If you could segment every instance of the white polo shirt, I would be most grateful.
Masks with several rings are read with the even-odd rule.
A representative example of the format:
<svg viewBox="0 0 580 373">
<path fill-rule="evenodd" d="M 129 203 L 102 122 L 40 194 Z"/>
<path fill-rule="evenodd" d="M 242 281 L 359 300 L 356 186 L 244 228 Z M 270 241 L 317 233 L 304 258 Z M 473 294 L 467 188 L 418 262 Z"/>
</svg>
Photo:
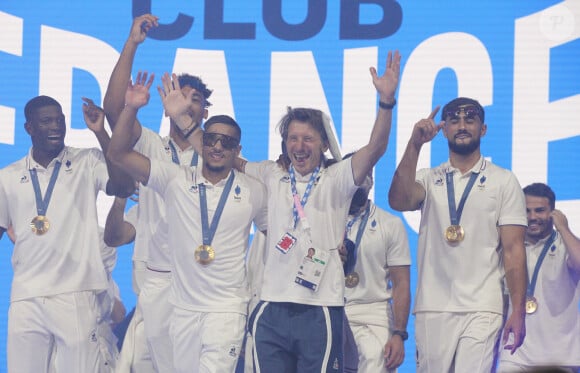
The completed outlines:
<svg viewBox="0 0 580 373">
<path fill-rule="evenodd" d="M 11 302 L 34 297 L 55 295 L 64 293 L 107 288 L 107 278 L 101 257 L 96 204 L 97 192 L 106 190 L 108 175 L 104 159 L 100 150 L 65 147 L 59 155 L 45 168 L 34 161 L 31 148 L 28 155 L 0 170 L 0 226 L 6 228 L 12 223 L 17 238 L 12 257 L 12 263 L 14 274 L 11 293 Z M 57 160 L 62 162 L 46 214 L 50 224 L 49 230 L 43 235 L 36 235 L 31 231 L 30 222 L 37 214 L 36 200 L 29 169 L 36 168 L 43 199 Z"/>
<path fill-rule="evenodd" d="M 414 312 L 487 312 L 502 313 L 502 281 L 504 272 L 501 260 L 499 226 L 506 225 L 516 225 L 527 226 L 524 194 L 516 178 L 512 172 L 497 166 L 481 157 L 474 167 L 463 176 L 447 162 L 435 168 L 418 170 L 416 178 L 426 191 L 426 196 L 421 208 L 422 213 L 418 241 L 418 286 Z M 451 225 L 446 183 L 446 172 L 453 171 L 453 175 L 456 206 L 457 206 L 472 172 L 480 172 L 466 201 L 460 221 L 465 233 L 464 240 L 456 244 L 451 244 L 446 241 L 444 232 Z"/>
<path fill-rule="evenodd" d="M 344 274 L 342 265 L 337 249 L 342 242 L 349 208 L 352 197 L 357 188 L 354 182 L 350 157 L 327 168 L 322 168 L 312 189 L 304 210 L 310 226 L 312 245 L 316 250 L 320 249 L 329 250 L 330 256 L 317 291 L 315 292 L 305 287 L 295 283 L 296 274 L 308 250 L 309 244 L 298 244 L 285 254 L 275 248 L 278 241 L 288 232 L 297 237 L 299 243 L 308 241 L 299 223 L 297 230 L 293 230 L 293 200 L 289 173 L 282 169 L 273 161 L 265 161 L 257 163 L 247 163 L 245 173 L 264 182 L 268 191 L 268 228 L 266 252 L 266 262 L 263 275 L 263 286 L 261 292 L 261 298 L 266 301 L 283 302 L 325 306 L 344 306 Z M 302 197 L 311 174 L 302 176 L 296 172 L 297 190 Z"/>
<path fill-rule="evenodd" d="M 160 195 L 141 184 L 139 187 L 138 220 L 135 239 L 133 260 L 147 262 L 148 267 L 155 270 L 171 271 L 171 254 L 169 249 L 167 231 L 168 229 L 164 201 Z M 151 159 L 155 159 L 172 162 L 172 153 L 170 141 L 173 145 L 180 164 L 189 166 L 195 153 L 192 146 L 183 151 L 171 140 L 169 136 L 163 138 L 148 128 L 142 127 L 141 135 L 134 147 L 135 150 Z"/>
<path fill-rule="evenodd" d="M 204 183 L 206 187 L 209 225 L 212 220 L 227 178 L 214 185 L 204 179 L 199 168 L 180 166 L 152 159 L 148 186 L 161 194 L 166 202 L 167 214 L 169 226 L 169 244 L 172 250 L 173 264 L 173 279 L 170 294 L 170 302 L 180 308 L 200 312 L 235 312 L 246 314 L 249 292 L 245 266 L 245 258 L 252 221 L 255 219 L 259 230 L 266 229 L 266 198 L 265 189 L 262 184 L 246 175 L 234 171 L 235 177 L 211 245 L 215 252 L 215 259 L 208 265 L 202 265 L 195 260 L 195 249 L 203 243 L 198 183 Z"/>
<path fill-rule="evenodd" d="M 386 327 L 389 323 L 387 315 L 388 302 L 392 297 L 392 290 L 390 286 L 390 275 L 389 266 L 409 266 L 411 262 L 408 239 L 404 225 L 399 218 L 378 207 L 369 200 L 370 206 L 369 216 L 357 252 L 357 260 L 354 269 L 359 275 L 359 284 L 352 288 L 345 288 L 346 307 L 345 308 L 349 321 L 364 324 L 370 324 Z M 347 233 L 349 239 L 356 243 L 356 239 L 361 222 L 360 216 Z"/>
<path fill-rule="evenodd" d="M 562 366 L 580 366 L 580 312 L 578 307 L 580 302 L 580 274 L 572 272 L 567 264 L 568 254 L 559 232 L 554 242 L 550 247 L 541 265 L 534 290 L 534 296 L 538 302 L 538 308 L 535 313 L 526 315 L 526 336 L 523 343 L 513 355 L 507 350 L 501 350 L 500 362 L 507 361 L 526 366 L 549 366 L 553 365 Z M 528 274 L 531 279 L 540 254 L 548 237 L 533 244 L 526 241 L 526 247 Z M 510 302 L 510 313 L 512 306 Z"/>
</svg>

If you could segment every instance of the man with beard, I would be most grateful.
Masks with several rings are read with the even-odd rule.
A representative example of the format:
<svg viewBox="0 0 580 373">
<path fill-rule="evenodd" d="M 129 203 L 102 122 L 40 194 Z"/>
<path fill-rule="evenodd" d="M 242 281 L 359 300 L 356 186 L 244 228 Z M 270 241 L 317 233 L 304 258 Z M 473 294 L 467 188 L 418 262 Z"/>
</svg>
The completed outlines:
<svg viewBox="0 0 580 373">
<path fill-rule="evenodd" d="M 416 123 L 407 147 L 394 175 L 389 193 L 389 202 L 392 208 L 400 211 L 421 210 L 418 246 L 418 283 L 415 307 L 415 335 L 417 347 L 417 372 L 483 372 L 492 370 L 494 346 L 499 336 L 502 323 L 502 282 L 504 272 L 513 307 L 506 321 L 502 341 L 503 347 L 513 354 L 522 343 L 525 336 L 525 324 L 526 258 L 524 244 L 524 236 L 527 223 L 524 196 L 518 181 L 512 172 L 493 164 L 480 154 L 480 140 L 486 133 L 484 109 L 475 99 L 461 97 L 453 100 L 443 107 L 441 123 L 435 125 L 434 118 L 440 107 L 435 108 L 429 116 Z M 416 171 L 421 147 L 435 137 L 441 129 L 449 144 L 449 160 L 438 167 Z"/>
<path fill-rule="evenodd" d="M 524 187 L 528 224 L 525 240 L 529 278 L 526 301 L 526 325 L 527 335 L 524 343 L 513 355 L 504 350 L 500 353 L 499 372 L 522 372 L 534 367 L 542 366 L 559 367 L 564 371 L 577 372 L 580 367 L 580 313 L 578 309 L 580 298 L 580 240 L 570 230 L 566 216 L 559 210 L 555 209 L 555 193 L 547 184 L 535 183 Z"/>
<path fill-rule="evenodd" d="M 345 267 L 345 297 L 346 301 L 345 310 L 358 352 L 358 373 L 394 372 L 402 364 L 405 355 L 404 342 L 408 337 L 406 330 L 410 306 L 410 257 L 409 246 L 405 228 L 401 220 L 380 208 L 367 198 L 372 184 L 372 178 L 370 182 L 356 191 L 351 202 L 346 229 L 346 237 L 352 249 L 347 256 Z"/>
</svg>

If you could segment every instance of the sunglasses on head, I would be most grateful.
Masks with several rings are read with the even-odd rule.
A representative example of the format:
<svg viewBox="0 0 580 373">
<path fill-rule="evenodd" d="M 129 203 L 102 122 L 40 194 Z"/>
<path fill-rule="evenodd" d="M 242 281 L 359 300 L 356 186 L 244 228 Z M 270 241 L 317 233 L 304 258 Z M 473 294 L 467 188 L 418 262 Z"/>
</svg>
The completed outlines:
<svg viewBox="0 0 580 373">
<path fill-rule="evenodd" d="M 445 116 L 446 120 L 454 121 L 455 120 L 459 120 L 460 115 L 463 111 L 464 117 L 469 120 L 475 119 L 476 116 L 480 116 L 480 110 L 475 106 L 460 106 L 454 110 L 450 110 L 446 111 Z"/>
<path fill-rule="evenodd" d="M 214 147 L 219 140 L 223 148 L 227 150 L 231 150 L 236 148 L 239 144 L 239 139 L 226 135 L 218 133 L 213 133 L 203 132 L 203 146 Z"/>
</svg>

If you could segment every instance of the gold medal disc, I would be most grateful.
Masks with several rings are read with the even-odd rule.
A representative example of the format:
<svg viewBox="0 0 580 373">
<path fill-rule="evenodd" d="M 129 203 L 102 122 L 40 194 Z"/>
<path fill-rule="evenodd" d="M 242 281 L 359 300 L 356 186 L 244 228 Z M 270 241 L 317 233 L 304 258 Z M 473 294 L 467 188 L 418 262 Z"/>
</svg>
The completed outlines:
<svg viewBox="0 0 580 373">
<path fill-rule="evenodd" d="M 48 231 L 50 227 L 50 225 L 49 221 L 46 217 L 46 216 L 39 215 L 39 216 L 34 217 L 30 223 L 31 231 L 37 235 L 42 235 Z"/>
<path fill-rule="evenodd" d="M 213 248 L 209 245 L 200 245 L 195 251 L 195 260 L 199 263 L 203 265 L 207 265 L 213 261 L 215 257 L 215 252 Z"/>
<path fill-rule="evenodd" d="M 445 237 L 448 242 L 453 243 L 461 242 L 464 238 L 465 234 L 463 228 L 459 225 L 451 225 L 446 229 L 445 233 Z"/>
<path fill-rule="evenodd" d="M 357 272 L 352 272 L 345 276 L 345 286 L 348 288 L 353 288 L 357 286 L 360 280 L 359 275 Z"/>
<path fill-rule="evenodd" d="M 532 296 L 533 297 L 527 297 L 526 300 L 525 306 L 525 310 L 527 314 L 532 314 L 536 312 L 538 308 L 538 303 L 536 298 Z"/>
</svg>

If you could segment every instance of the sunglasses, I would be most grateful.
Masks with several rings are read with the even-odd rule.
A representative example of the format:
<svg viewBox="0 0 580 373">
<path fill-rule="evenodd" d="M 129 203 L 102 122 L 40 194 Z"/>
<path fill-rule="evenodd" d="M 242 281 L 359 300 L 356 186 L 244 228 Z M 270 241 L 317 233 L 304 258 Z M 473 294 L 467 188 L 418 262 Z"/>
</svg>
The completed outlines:
<svg viewBox="0 0 580 373">
<path fill-rule="evenodd" d="M 223 148 L 227 150 L 232 150 L 236 148 L 239 144 L 239 139 L 226 135 L 218 133 L 212 133 L 204 132 L 202 140 L 204 146 L 213 147 L 220 141 Z"/>
<path fill-rule="evenodd" d="M 452 111 L 453 110 L 449 110 L 445 112 L 444 119 L 451 121 L 458 121 L 460 118 L 460 114 L 463 113 L 465 120 L 473 120 L 477 116 L 481 117 L 479 109 L 475 106 L 461 106 Z"/>
</svg>

